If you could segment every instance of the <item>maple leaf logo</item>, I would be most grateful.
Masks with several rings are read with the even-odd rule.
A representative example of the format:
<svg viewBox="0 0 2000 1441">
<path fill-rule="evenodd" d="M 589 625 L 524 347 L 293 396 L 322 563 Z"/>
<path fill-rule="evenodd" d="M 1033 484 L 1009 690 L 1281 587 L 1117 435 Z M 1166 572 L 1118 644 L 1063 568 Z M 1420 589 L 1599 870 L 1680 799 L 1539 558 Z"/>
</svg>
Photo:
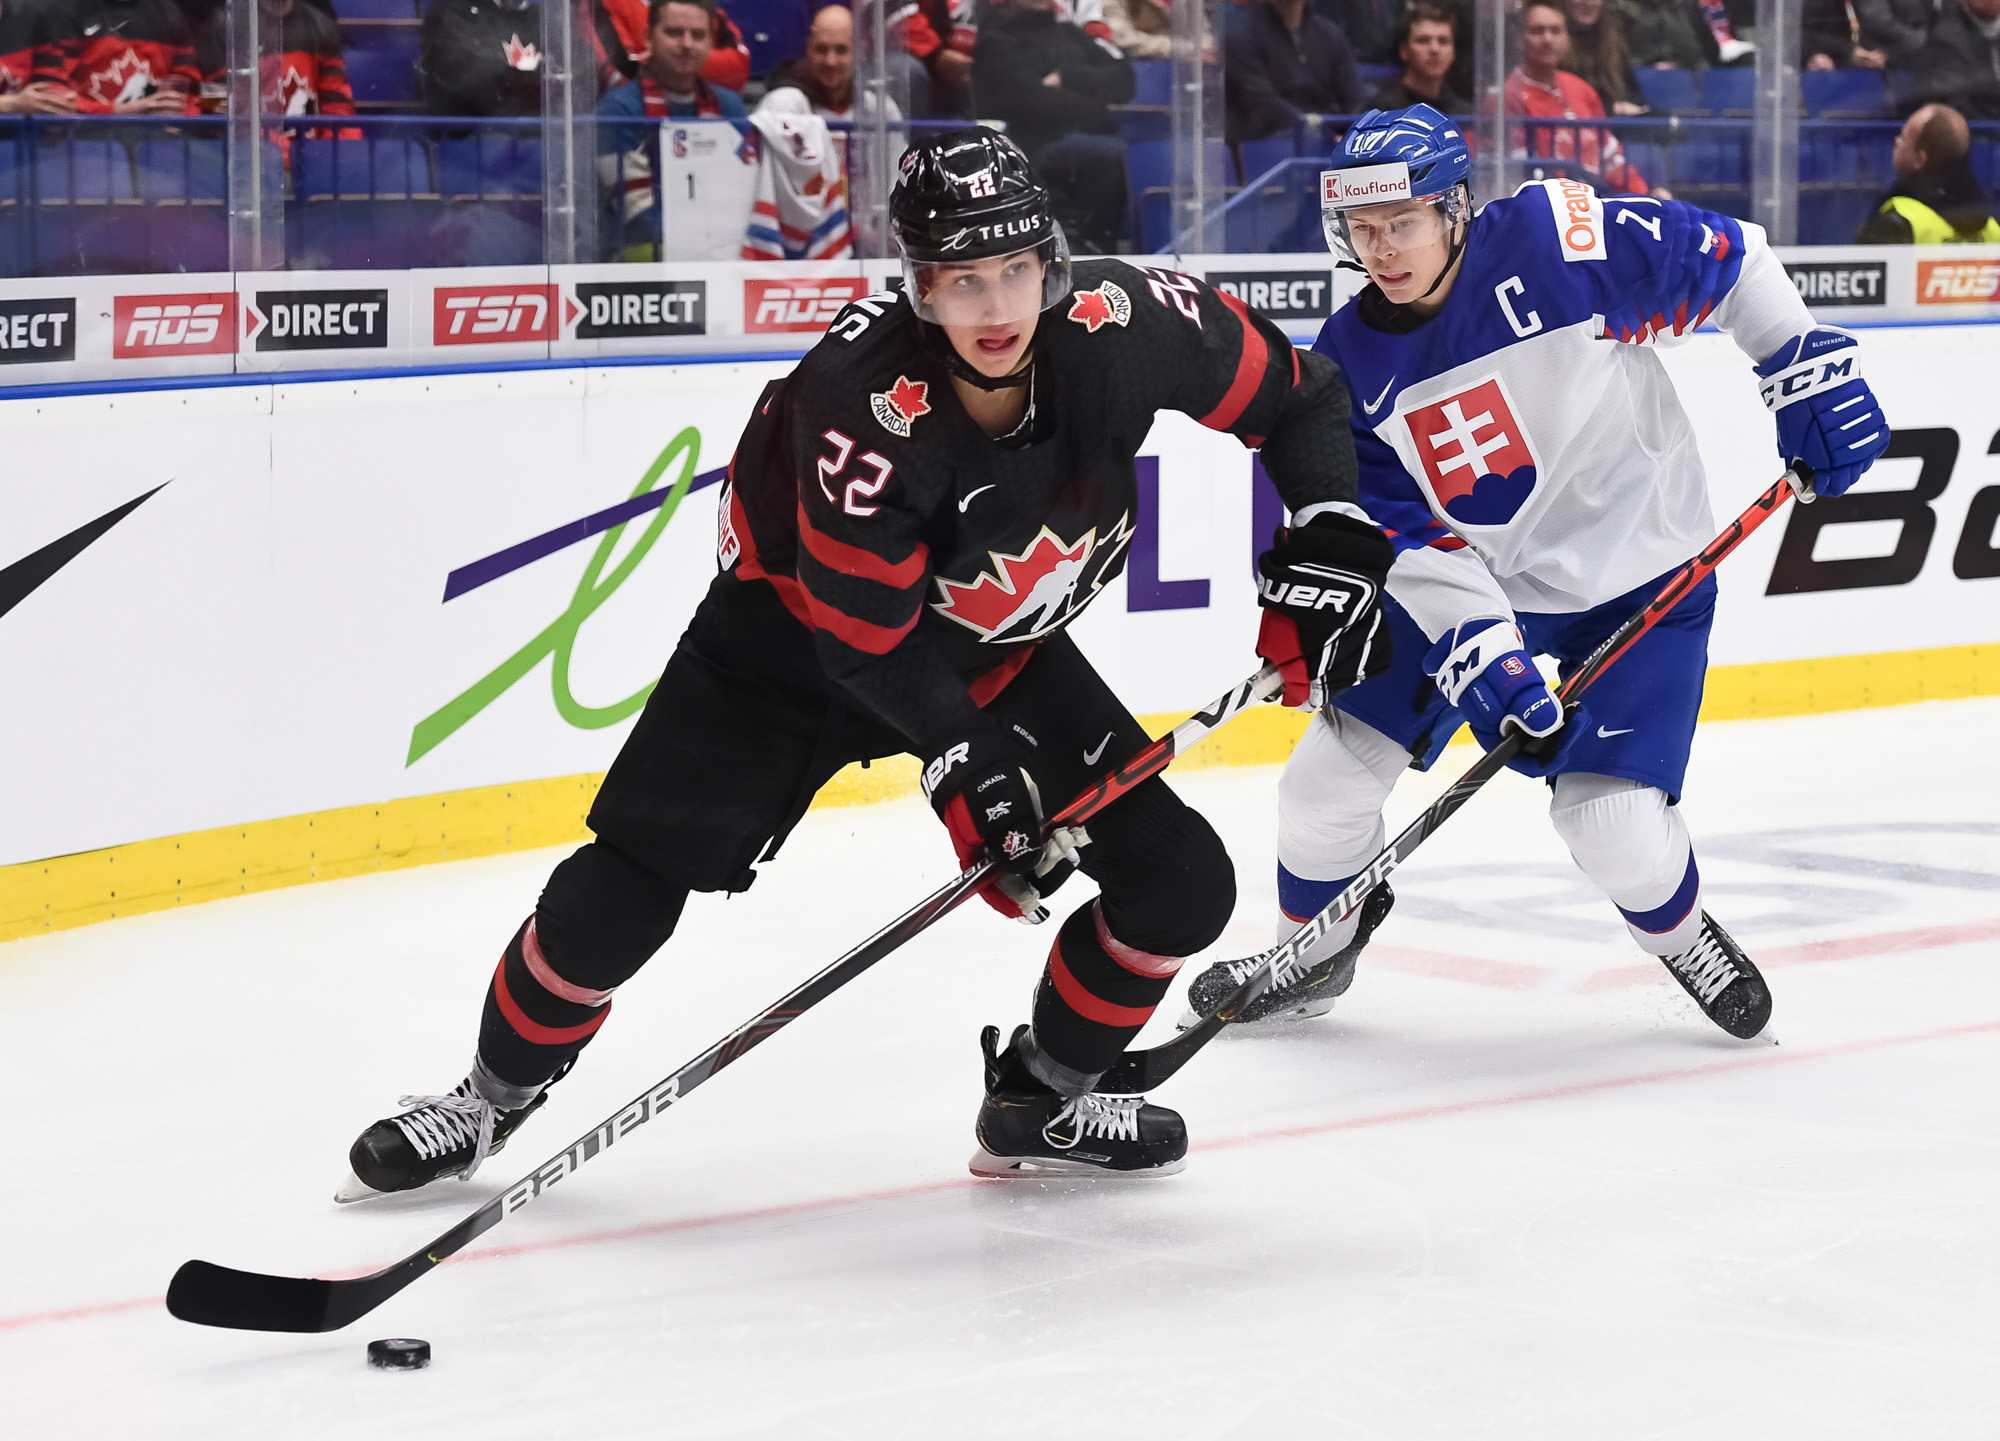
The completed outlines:
<svg viewBox="0 0 2000 1441">
<path fill-rule="evenodd" d="M 87 85 L 88 92 L 97 102 L 112 105 L 142 98 L 153 80 L 150 64 L 130 48 L 105 67 L 91 73 Z"/>
<path fill-rule="evenodd" d="M 1115 324 L 1124 328 L 1129 322 L 1132 311 L 1130 300 L 1122 288 L 1108 281 L 1094 289 L 1076 292 L 1067 318 L 1085 325 L 1090 333 L 1095 334 L 1105 324 Z"/>
<path fill-rule="evenodd" d="M 288 66 L 277 86 L 278 108 L 284 114 L 293 116 L 306 114 L 315 97 L 313 89 L 306 77 L 295 67 Z"/>
<path fill-rule="evenodd" d="M 1113 531 L 1100 542 L 1094 526 L 1074 543 L 1066 543 L 1045 524 L 1032 542 L 1019 554 L 988 553 L 993 567 L 968 583 L 937 577 L 941 599 L 931 604 L 939 613 L 975 632 L 982 641 L 1022 641 L 1040 638 L 1058 629 L 1095 596 L 1131 538 L 1129 514 L 1121 516 Z"/>
<path fill-rule="evenodd" d="M 510 67 L 523 71 L 534 71 L 538 69 L 541 57 L 537 47 L 532 43 L 524 45 L 517 33 L 502 47 L 506 62 Z"/>
<path fill-rule="evenodd" d="M 900 438 L 909 438 L 914 420 L 930 412 L 932 408 L 927 402 L 928 384 L 900 375 L 888 392 L 871 394 L 871 409 L 878 422 L 887 430 Z"/>
</svg>

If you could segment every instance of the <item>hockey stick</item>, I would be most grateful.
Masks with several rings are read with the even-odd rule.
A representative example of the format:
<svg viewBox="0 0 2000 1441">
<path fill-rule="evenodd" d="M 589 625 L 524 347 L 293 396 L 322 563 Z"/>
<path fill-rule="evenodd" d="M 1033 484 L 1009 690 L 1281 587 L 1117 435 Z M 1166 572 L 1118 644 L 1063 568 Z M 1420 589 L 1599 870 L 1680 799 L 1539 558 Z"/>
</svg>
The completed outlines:
<svg viewBox="0 0 2000 1441">
<path fill-rule="evenodd" d="M 177 1270 L 167 1293 L 167 1309 L 177 1318 L 198 1324 L 259 1331 L 318 1332 L 337 1330 L 363 1316 L 670 1106 L 969 899 L 988 877 L 993 863 L 984 859 L 879 932 L 785 995 L 423 1248 L 373 1275 L 350 1279 L 297 1278 L 246 1272 L 192 1259 Z M 1255 704 L 1276 698 L 1283 686 L 1277 671 L 1268 665 L 1088 788 L 1053 818 L 1050 828 L 1084 821 L 1169 765 L 1172 760 Z"/>
<path fill-rule="evenodd" d="M 1112 1094 L 1142 1094 L 1155 1088 L 1177 1071 L 1318 940 L 1355 908 L 1520 751 L 1525 737 L 1512 732 L 1390 842 L 1339 895 L 1287 940 L 1259 958 L 1264 962 L 1224 1004 L 1221 1009 L 1172 1040 L 1150 1048 L 1129 1052 L 1097 1082 L 1097 1090 Z M 1795 493 L 1803 504 L 1812 502 L 1812 470 L 1800 461 L 1793 466 L 1698 554 L 1687 562 L 1648 605 L 1623 623 L 1559 688 L 1558 697 L 1568 711 L 1586 688 L 1672 610 L 1682 598 Z"/>
</svg>

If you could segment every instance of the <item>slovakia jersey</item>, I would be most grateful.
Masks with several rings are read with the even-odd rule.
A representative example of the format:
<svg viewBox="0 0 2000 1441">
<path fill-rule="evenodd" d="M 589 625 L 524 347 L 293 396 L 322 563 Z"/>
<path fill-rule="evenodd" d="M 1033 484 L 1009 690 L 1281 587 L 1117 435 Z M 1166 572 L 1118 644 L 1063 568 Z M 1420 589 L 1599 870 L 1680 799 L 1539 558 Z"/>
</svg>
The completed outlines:
<svg viewBox="0 0 2000 1441">
<path fill-rule="evenodd" d="M 1428 321 L 1387 303 L 1373 286 L 1327 321 L 1316 346 L 1345 371 L 1360 472 L 1360 502 L 1397 548 L 1388 591 L 1434 640 L 1464 620 L 1516 612 L 1571 613 L 1599 606 L 1679 564 L 1712 538 L 1714 528 L 1696 438 L 1655 349 L 1712 319 L 1757 361 L 1813 322 L 1758 226 L 1681 204 L 1634 196 L 1600 198 L 1578 181 L 1537 182 L 1483 208 L 1471 223 L 1462 266 L 1444 307 Z"/>
</svg>

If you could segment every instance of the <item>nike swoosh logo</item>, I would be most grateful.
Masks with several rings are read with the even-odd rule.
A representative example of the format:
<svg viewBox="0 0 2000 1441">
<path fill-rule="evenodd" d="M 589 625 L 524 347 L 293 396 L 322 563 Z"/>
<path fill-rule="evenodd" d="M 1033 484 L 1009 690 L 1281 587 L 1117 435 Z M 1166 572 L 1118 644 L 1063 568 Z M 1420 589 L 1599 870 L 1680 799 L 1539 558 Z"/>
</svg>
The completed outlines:
<svg viewBox="0 0 2000 1441">
<path fill-rule="evenodd" d="M 994 483 L 980 487 L 969 493 L 958 501 L 957 505 L 961 514 L 965 513 L 969 505 L 977 496 L 990 489 L 995 488 Z"/>
<path fill-rule="evenodd" d="M 1632 733 L 1635 728 L 1628 728 L 1617 730 L 1608 730 L 1600 725 L 1597 730 L 1598 738 L 1610 738 L 1620 735 Z"/>
<path fill-rule="evenodd" d="M 1113 733 L 1108 733 L 1094 750 L 1085 750 L 1084 757 L 1086 765 L 1094 765 L 1102 755 L 1113 737 Z"/>
<path fill-rule="evenodd" d="M 1394 386 L 1396 377 L 1392 376 L 1390 381 L 1386 384 L 1373 403 L 1363 402 L 1363 406 L 1365 413 L 1371 416 L 1378 410 Z"/>
<path fill-rule="evenodd" d="M 74 530 L 27 556 L 0 570 L 0 617 L 3 617 L 136 508 L 165 486 L 151 490 Z"/>
<path fill-rule="evenodd" d="M 83 34 L 87 37 L 96 35 L 102 28 L 102 24 L 93 24 L 84 28 Z"/>
</svg>

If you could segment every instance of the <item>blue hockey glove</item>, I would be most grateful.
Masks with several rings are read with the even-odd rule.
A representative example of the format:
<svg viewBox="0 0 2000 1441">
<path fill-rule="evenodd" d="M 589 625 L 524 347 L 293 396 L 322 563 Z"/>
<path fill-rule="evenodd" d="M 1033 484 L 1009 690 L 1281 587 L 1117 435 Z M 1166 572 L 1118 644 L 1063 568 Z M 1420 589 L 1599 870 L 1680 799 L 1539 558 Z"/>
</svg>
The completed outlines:
<svg viewBox="0 0 2000 1441">
<path fill-rule="evenodd" d="M 1563 709 L 1527 651 L 1518 628 L 1511 622 L 1488 617 L 1465 622 L 1433 644 L 1423 666 L 1448 701 L 1459 709 L 1484 749 L 1493 750 L 1505 735 L 1519 732 L 1525 739 L 1523 750 L 1508 766 L 1524 774 L 1540 777 L 1554 773 L 1566 759 L 1577 738 L 1589 729 L 1586 714 L 1579 706 L 1566 726 Z"/>
<path fill-rule="evenodd" d="M 1787 341 L 1756 369 L 1764 402 L 1775 415 L 1779 453 L 1786 463 L 1802 460 L 1814 470 L 1814 494 L 1838 496 L 1851 487 L 1888 445 L 1891 432 L 1885 416 L 1861 373 L 1856 338 L 1837 329 L 1819 328 Z"/>
</svg>

